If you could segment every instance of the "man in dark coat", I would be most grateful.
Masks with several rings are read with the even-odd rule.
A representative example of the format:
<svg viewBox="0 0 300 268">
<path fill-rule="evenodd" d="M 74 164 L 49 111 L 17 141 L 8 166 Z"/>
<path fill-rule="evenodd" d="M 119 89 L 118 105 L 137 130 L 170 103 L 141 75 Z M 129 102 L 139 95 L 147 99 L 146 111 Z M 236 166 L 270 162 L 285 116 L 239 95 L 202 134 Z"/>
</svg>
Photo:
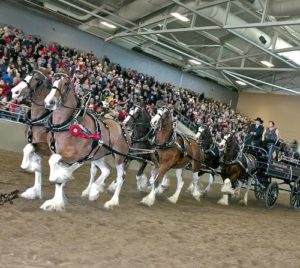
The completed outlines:
<svg viewBox="0 0 300 268">
<path fill-rule="evenodd" d="M 252 124 L 249 128 L 248 133 L 249 135 L 247 139 L 247 144 L 252 144 L 255 146 L 261 146 L 262 140 L 262 135 L 264 131 L 264 128 L 262 124 L 263 124 L 263 120 L 259 117 L 258 116 L 255 120 L 255 124 Z"/>
</svg>

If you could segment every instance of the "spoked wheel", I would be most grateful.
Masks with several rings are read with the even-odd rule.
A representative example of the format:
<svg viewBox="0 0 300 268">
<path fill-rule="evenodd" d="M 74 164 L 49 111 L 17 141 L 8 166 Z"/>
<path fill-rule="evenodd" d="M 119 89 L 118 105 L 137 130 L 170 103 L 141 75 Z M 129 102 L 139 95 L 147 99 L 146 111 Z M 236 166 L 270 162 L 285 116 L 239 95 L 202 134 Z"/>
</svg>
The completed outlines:
<svg viewBox="0 0 300 268">
<path fill-rule="evenodd" d="M 266 187 L 267 189 L 265 182 L 260 181 L 262 180 L 256 179 L 255 182 L 254 189 L 254 193 L 257 200 L 262 201 L 265 199 Z"/>
<path fill-rule="evenodd" d="M 277 182 L 271 182 L 268 186 L 266 190 L 264 200 L 265 200 L 265 204 L 266 208 L 270 209 L 274 207 L 276 202 L 278 198 L 279 188 Z"/>
<path fill-rule="evenodd" d="M 298 178 L 295 182 L 291 190 L 290 199 L 290 205 L 292 209 L 299 210 L 300 208 L 300 178 Z"/>
</svg>

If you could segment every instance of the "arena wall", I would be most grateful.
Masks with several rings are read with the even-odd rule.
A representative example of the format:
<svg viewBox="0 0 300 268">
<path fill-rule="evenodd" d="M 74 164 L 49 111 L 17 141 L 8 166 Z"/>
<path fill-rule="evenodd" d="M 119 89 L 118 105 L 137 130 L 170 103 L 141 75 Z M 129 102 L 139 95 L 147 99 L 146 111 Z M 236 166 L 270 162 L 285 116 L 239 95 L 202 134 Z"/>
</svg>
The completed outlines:
<svg viewBox="0 0 300 268">
<path fill-rule="evenodd" d="M 261 117 L 264 121 L 264 125 L 266 126 L 268 121 L 271 120 L 275 122 L 280 132 L 282 137 L 287 140 L 298 139 L 296 140 L 300 141 L 300 126 L 298 117 L 300 113 L 300 97 L 296 96 L 284 95 L 265 94 L 249 93 L 241 93 L 239 97 L 237 108 L 238 112 L 240 112 L 252 118 Z"/>
<path fill-rule="evenodd" d="M 238 94 L 218 84 L 181 71 L 180 69 L 174 67 L 136 52 L 123 48 L 115 44 L 108 43 L 103 40 L 69 25 L 60 22 L 49 16 L 42 15 L 25 8 L 16 2 L 12 3 L 7 1 L 0 1 L 0 23 L 14 26 L 24 30 L 25 32 L 41 36 L 42 40 L 54 41 L 63 44 L 67 46 L 94 52 L 98 57 L 102 57 L 106 55 L 110 58 L 112 62 L 119 63 L 125 67 L 129 67 L 154 76 L 160 81 L 169 82 L 177 86 L 181 86 L 187 88 L 192 89 L 198 92 L 202 92 L 207 96 L 227 103 L 231 102 L 233 107 L 236 107 Z"/>
</svg>

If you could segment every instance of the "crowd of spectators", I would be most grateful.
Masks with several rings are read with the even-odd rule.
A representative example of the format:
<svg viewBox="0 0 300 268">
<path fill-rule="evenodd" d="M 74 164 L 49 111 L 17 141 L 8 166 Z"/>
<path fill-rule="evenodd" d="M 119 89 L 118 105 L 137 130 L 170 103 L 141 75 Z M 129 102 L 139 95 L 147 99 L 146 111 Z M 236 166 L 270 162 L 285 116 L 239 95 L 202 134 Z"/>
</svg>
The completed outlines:
<svg viewBox="0 0 300 268">
<path fill-rule="evenodd" d="M 23 31 L 14 27 L 0 27 L 0 117 L 10 118 L 24 114 L 27 108 L 23 105 L 17 105 L 16 101 L 11 98 L 11 88 L 20 82 L 23 77 L 37 67 L 44 67 L 50 70 L 49 77 L 58 72 L 75 69 L 73 84 L 76 94 L 81 97 L 90 91 L 91 97 L 87 107 L 102 116 L 116 118 L 122 122 L 133 103 L 143 103 L 150 112 L 163 105 L 173 105 L 178 119 L 193 128 L 200 124 L 207 124 L 216 132 L 226 132 L 245 129 L 249 123 L 249 119 L 238 114 L 226 104 L 207 98 L 202 94 L 196 93 L 190 90 L 176 87 L 168 83 L 159 82 L 153 77 L 128 68 L 124 68 L 119 64 L 111 63 L 109 58 L 105 56 L 100 60 L 91 52 L 85 52 L 54 43 L 45 45 L 40 38 L 30 35 L 25 35 Z"/>
</svg>

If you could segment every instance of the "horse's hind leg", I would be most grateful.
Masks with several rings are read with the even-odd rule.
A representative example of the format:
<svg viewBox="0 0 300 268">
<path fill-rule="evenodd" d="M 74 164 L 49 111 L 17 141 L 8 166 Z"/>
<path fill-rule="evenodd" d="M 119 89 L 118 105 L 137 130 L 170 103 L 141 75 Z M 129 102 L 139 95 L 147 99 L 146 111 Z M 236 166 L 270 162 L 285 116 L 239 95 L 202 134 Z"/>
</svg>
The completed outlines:
<svg viewBox="0 0 300 268">
<path fill-rule="evenodd" d="M 96 165 L 92 162 L 91 161 L 90 174 L 90 178 L 89 183 L 86 189 L 82 192 L 81 197 L 83 198 L 88 196 L 89 195 L 90 189 L 93 183 L 97 172 L 97 168 Z"/>
<path fill-rule="evenodd" d="M 211 188 L 211 185 L 214 183 L 215 179 L 215 175 L 211 174 L 209 174 L 209 177 L 208 184 L 204 191 L 204 194 L 208 194 L 206 193 L 210 192 Z"/>
<path fill-rule="evenodd" d="M 175 193 L 170 197 L 167 199 L 172 203 L 177 203 L 179 196 L 183 187 L 184 183 L 182 176 L 183 169 L 176 169 L 177 185 L 177 187 Z"/>
<path fill-rule="evenodd" d="M 192 177 L 193 175 L 193 188 L 192 193 L 191 191 L 193 197 L 198 201 L 200 201 L 200 197 L 201 195 L 199 187 L 199 179 L 198 172 L 193 172 Z"/>
<path fill-rule="evenodd" d="M 253 179 L 252 175 L 251 177 L 248 177 L 247 185 L 245 194 L 244 195 L 244 200 L 243 198 L 244 204 L 246 207 L 248 203 L 248 194 L 252 184 Z"/>
<path fill-rule="evenodd" d="M 137 190 L 140 192 L 147 192 L 148 190 L 148 181 L 147 176 L 143 173 L 145 169 L 146 165 L 147 167 L 147 162 L 139 162 L 139 166 L 140 165 L 136 176 Z"/>
<path fill-rule="evenodd" d="M 41 166 L 42 157 L 38 154 L 35 152 L 35 148 L 33 144 L 28 144 L 24 147 L 23 152 L 23 158 L 22 162 L 21 167 L 22 168 L 30 172 L 34 172 L 35 174 L 35 181 L 33 187 L 28 188 L 28 189 L 21 194 L 21 197 L 28 199 L 34 199 L 38 198 L 41 199 L 42 197 L 41 184 L 42 186 L 42 164 Z"/>
<path fill-rule="evenodd" d="M 91 201 L 94 201 L 99 197 L 100 193 L 104 192 L 105 181 L 108 177 L 110 174 L 110 169 L 106 163 L 105 160 L 104 156 L 103 158 L 101 158 L 92 162 L 93 165 L 98 167 L 101 171 L 101 174 L 95 182 L 92 182 L 88 193 L 90 202 Z"/>
</svg>

